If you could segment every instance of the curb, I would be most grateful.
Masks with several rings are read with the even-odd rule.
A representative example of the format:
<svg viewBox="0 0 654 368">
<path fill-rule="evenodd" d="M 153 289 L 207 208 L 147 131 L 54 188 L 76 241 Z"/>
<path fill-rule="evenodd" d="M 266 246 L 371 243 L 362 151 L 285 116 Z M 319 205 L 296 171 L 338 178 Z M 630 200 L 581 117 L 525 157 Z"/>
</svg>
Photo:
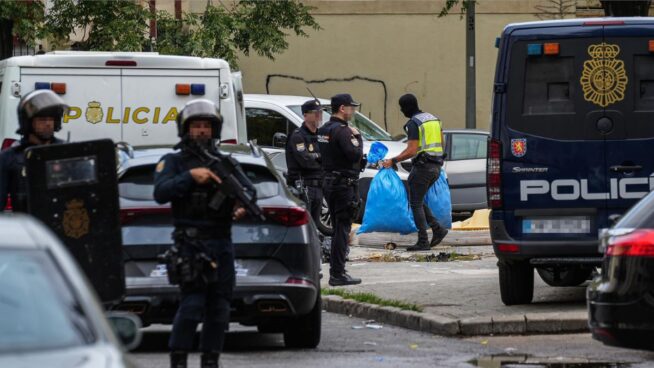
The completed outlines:
<svg viewBox="0 0 654 368">
<path fill-rule="evenodd" d="M 478 317 L 460 320 L 452 319 L 432 314 L 404 310 L 394 307 L 381 306 L 367 303 L 363 303 L 333 295 L 322 296 L 323 309 L 329 312 L 353 316 L 403 328 L 444 336 L 472 336 L 495 335 L 548 334 L 589 332 L 586 313 L 574 313 L 573 317 L 562 319 L 558 313 L 527 314 L 523 316 Z"/>
</svg>

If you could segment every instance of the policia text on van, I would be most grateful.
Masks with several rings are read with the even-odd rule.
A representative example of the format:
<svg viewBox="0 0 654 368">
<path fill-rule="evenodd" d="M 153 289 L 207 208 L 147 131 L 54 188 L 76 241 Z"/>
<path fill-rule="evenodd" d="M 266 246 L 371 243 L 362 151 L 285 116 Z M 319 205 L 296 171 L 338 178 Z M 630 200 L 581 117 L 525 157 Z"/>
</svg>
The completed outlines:
<svg viewBox="0 0 654 368">
<path fill-rule="evenodd" d="M 651 77 L 654 72 L 654 21 L 647 18 L 582 19 L 514 24 L 506 27 L 500 39 L 495 81 L 492 121 L 488 160 L 488 200 L 491 207 L 491 235 L 498 260 L 501 296 L 505 305 L 527 303 L 532 301 L 534 267 L 545 282 L 553 286 L 570 286 L 584 283 L 601 261 L 597 238 L 598 230 L 610 226 L 609 218 L 623 213 L 640 198 L 653 189 L 654 156 L 645 154 L 654 144 L 654 84 Z"/>
</svg>

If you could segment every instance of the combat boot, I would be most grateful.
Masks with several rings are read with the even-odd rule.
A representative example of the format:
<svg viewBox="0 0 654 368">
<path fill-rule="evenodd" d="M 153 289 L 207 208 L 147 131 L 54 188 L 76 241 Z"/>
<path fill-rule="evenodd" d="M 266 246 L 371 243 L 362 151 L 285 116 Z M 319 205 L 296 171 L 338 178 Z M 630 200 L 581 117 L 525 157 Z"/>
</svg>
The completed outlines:
<svg viewBox="0 0 654 368">
<path fill-rule="evenodd" d="M 407 247 L 407 251 L 411 252 L 416 251 L 427 251 L 431 250 L 431 248 L 429 244 L 426 240 L 419 240 L 412 246 Z"/>
<path fill-rule="evenodd" d="M 187 352 L 174 351 L 170 353 L 170 367 L 173 368 L 187 368 Z"/>
<path fill-rule="evenodd" d="M 219 354 L 217 353 L 203 353 L 201 356 L 201 368 L 219 368 Z"/>
<path fill-rule="evenodd" d="M 448 233 L 449 232 L 446 228 L 441 228 L 437 230 L 432 229 L 433 235 L 432 239 L 430 243 L 430 247 L 433 247 L 441 243 L 441 242 Z"/>
</svg>

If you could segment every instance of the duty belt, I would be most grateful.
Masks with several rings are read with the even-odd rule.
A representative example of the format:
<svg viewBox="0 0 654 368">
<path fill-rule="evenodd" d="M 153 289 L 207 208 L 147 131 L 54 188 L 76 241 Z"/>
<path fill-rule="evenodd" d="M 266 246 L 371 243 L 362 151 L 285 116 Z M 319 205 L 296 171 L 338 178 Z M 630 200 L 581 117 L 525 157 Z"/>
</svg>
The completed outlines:
<svg viewBox="0 0 654 368">
<path fill-rule="evenodd" d="M 425 152 L 418 154 L 415 158 L 411 159 L 413 164 L 420 163 L 433 163 L 437 164 L 442 165 L 444 157 L 440 155 L 433 154 Z"/>
<path fill-rule="evenodd" d="M 327 182 L 331 182 L 332 184 L 337 185 L 344 184 L 348 186 L 354 186 L 358 184 L 358 179 L 356 178 L 352 178 L 345 176 L 338 172 L 332 172 L 331 174 L 327 174 L 326 179 Z"/>
<path fill-rule="evenodd" d="M 323 181 L 322 179 L 312 179 L 300 178 L 296 178 L 291 180 L 291 181 L 294 185 L 298 182 L 301 182 L 303 186 L 310 187 L 322 187 Z"/>
</svg>

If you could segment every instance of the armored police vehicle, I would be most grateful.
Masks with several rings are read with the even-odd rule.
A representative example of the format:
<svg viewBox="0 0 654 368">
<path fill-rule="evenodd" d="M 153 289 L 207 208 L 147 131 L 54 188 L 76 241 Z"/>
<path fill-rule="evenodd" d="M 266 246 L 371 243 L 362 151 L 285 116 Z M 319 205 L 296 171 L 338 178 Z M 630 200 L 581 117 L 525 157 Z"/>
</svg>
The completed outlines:
<svg viewBox="0 0 654 368">
<path fill-rule="evenodd" d="M 525 23 L 507 25 L 499 39 L 487 173 L 488 177 L 488 202 L 492 209 L 490 224 L 494 249 L 498 259 L 501 298 L 506 305 L 530 303 L 533 297 L 534 267 L 545 282 L 553 286 L 571 286 L 583 283 L 602 262 L 598 247 L 598 230 L 610 226 L 611 222 L 654 188 L 654 157 L 650 152 L 654 144 L 654 18 L 599 18 Z"/>
<path fill-rule="evenodd" d="M 237 132 L 237 126 L 245 126 L 242 86 L 240 73 L 233 73 L 225 60 L 182 56 L 160 55 L 156 53 L 95 52 L 56 51 L 42 55 L 14 57 L 0 61 L 0 142 L 3 148 L 9 147 L 18 137 L 15 132 L 17 127 L 16 108 L 20 97 L 36 89 L 50 89 L 57 93 L 70 107 L 63 119 L 62 131 L 58 133 L 59 138 L 75 141 L 109 138 L 116 142 L 123 141 L 135 146 L 173 145 L 178 142 L 175 120 L 178 110 L 191 99 L 206 98 L 216 103 L 224 119 L 222 138 L 227 143 L 245 142 L 245 131 Z"/>
</svg>

